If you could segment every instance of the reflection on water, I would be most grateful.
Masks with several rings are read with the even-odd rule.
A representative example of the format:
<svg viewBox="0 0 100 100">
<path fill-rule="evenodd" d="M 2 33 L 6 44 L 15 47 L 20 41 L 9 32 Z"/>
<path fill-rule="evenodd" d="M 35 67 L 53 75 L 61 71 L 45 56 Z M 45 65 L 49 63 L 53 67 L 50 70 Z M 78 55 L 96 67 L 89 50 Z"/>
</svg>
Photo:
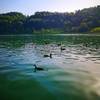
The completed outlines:
<svg viewBox="0 0 100 100">
<path fill-rule="evenodd" d="M 21 75 L 25 75 L 32 78 L 32 77 L 36 79 L 41 85 L 56 96 L 58 100 L 67 100 L 65 99 L 72 100 L 100 100 L 100 49 L 100 36 L 72 36 L 66 36 L 60 35 L 62 36 L 57 35 L 59 36 L 36 36 L 32 37 L 28 36 L 13 37 L 5 37 L 5 36 L 1 38 L 0 47 L 0 72 L 1 74 L 6 73 L 11 73 L 13 74 L 8 74 L 7 78 L 11 80 L 13 79 L 17 80 L 20 76 Z M 34 72 L 34 68 L 33 64 L 35 64 L 39 67 L 43 68 L 45 70 L 41 71 Z M 50 53 L 52 54 L 52 58 L 48 57 L 44 57 L 44 55 L 49 55 Z M 12 73 L 16 72 L 19 73 L 19 77 L 15 74 Z M 61 50 L 61 46 L 64 46 L 65 50 Z M 62 43 L 59 46 L 58 43 Z"/>
</svg>

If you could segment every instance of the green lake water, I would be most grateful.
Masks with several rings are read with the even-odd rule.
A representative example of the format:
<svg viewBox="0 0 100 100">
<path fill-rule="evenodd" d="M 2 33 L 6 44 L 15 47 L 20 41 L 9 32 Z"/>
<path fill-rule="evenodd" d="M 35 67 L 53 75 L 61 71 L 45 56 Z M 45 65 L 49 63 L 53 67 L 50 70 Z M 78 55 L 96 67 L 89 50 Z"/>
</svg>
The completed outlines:
<svg viewBox="0 0 100 100">
<path fill-rule="evenodd" d="M 87 35 L 71 34 L 66 35 L 62 34 L 63 35 L 27 35 L 13 36 L 15 35 L 9 36 L 0 36 L 0 100 L 100 100 L 100 35 Z M 45 69 L 40 71 L 38 69 L 35 73 L 34 68 L 33 64 L 35 64 L 39 67 Z M 44 55 L 49 55 L 50 53 L 52 54 L 52 58 L 48 57 L 44 57 Z M 66 50 L 60 50 L 62 46 Z"/>
</svg>

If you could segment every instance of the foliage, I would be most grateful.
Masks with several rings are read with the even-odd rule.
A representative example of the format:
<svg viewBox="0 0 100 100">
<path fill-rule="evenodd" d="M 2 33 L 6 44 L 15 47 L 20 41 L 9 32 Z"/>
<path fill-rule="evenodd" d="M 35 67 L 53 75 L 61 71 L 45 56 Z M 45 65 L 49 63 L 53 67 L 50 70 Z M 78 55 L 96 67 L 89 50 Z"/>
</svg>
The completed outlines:
<svg viewBox="0 0 100 100">
<path fill-rule="evenodd" d="M 90 31 L 93 32 L 100 32 L 100 27 L 95 27 L 97 28 L 94 28 Z"/>
<path fill-rule="evenodd" d="M 0 34 L 18 34 L 24 34 L 35 33 L 39 33 L 39 31 L 45 33 L 56 33 L 56 30 L 62 30 L 66 32 L 90 32 L 91 30 L 97 28 L 95 27 L 100 27 L 100 6 L 96 6 L 98 7 L 93 7 L 81 10 L 79 10 L 74 13 L 61 13 L 53 12 L 55 13 L 49 12 L 37 12 L 33 15 L 29 16 L 26 16 L 20 13 L 16 12 L 12 12 L 4 14 L 0 14 Z M 95 32 L 94 30 L 93 32 Z"/>
<path fill-rule="evenodd" d="M 45 29 L 37 30 L 33 30 L 33 34 L 58 34 L 65 33 L 63 31 L 58 29 L 52 29 L 54 28 L 50 29 Z"/>
</svg>

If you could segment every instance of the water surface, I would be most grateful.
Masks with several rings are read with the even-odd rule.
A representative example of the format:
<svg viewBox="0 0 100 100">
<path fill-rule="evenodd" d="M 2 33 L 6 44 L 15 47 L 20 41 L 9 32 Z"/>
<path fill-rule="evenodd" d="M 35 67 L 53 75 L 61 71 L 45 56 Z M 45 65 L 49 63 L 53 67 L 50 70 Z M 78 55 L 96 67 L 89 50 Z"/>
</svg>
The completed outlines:
<svg viewBox="0 0 100 100">
<path fill-rule="evenodd" d="M 27 100 L 33 100 L 31 99 L 40 100 L 46 99 L 55 100 L 100 100 L 100 47 L 100 36 L 98 35 L 75 35 L 71 34 L 73 35 L 36 35 L 30 36 L 26 35 L 16 36 L 0 36 L 0 92 L 2 100 L 9 100 L 13 99 L 16 100 L 20 99 Z M 38 71 L 34 72 L 34 65 L 35 64 L 39 67 L 41 67 L 45 70 L 41 71 Z M 44 57 L 44 55 L 49 55 L 50 53 L 52 54 L 52 58 L 48 57 Z M 61 50 L 61 46 L 65 48 L 65 50 Z"/>
</svg>

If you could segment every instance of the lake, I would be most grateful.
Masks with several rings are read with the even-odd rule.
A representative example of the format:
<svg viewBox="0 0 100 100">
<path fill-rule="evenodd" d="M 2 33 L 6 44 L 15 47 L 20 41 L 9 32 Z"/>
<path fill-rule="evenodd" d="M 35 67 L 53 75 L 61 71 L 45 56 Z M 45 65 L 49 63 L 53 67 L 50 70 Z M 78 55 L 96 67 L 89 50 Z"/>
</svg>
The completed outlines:
<svg viewBox="0 0 100 100">
<path fill-rule="evenodd" d="M 22 35 L 18 36 L 14 35 L 0 36 L 0 100 L 100 100 L 100 35 L 94 35 L 84 34 L 86 35 L 78 34 L 72 34 L 64 35 L 66 34 L 54 35 L 46 35 L 40 34 L 42 35 Z M 34 64 L 38 67 L 44 69 L 42 70 L 36 70 L 35 72 L 35 68 Z M 52 57 L 48 57 L 51 53 Z"/>
</svg>

